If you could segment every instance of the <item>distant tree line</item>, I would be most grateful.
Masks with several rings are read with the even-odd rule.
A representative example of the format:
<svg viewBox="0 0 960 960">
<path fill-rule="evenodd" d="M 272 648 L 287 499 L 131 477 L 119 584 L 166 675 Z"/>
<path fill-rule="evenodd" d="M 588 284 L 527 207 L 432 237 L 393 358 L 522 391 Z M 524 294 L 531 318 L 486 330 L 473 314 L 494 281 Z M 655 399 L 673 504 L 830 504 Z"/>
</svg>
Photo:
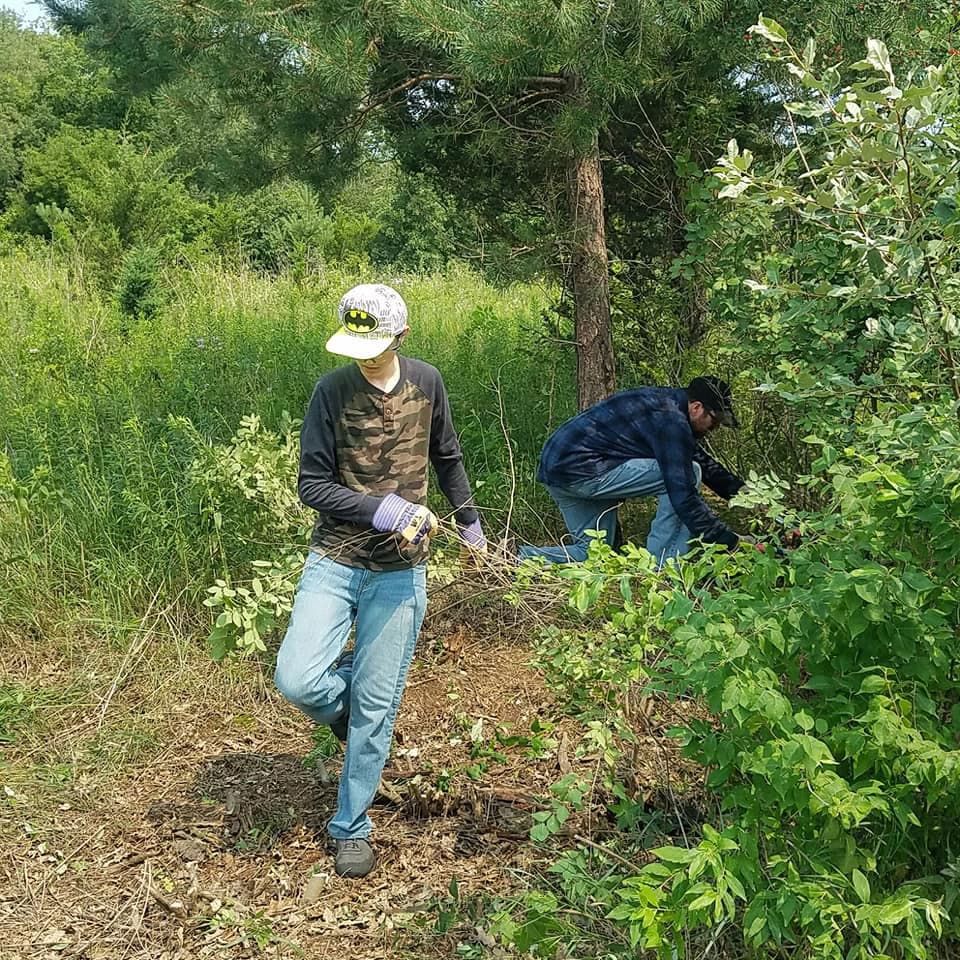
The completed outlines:
<svg viewBox="0 0 960 960">
<path fill-rule="evenodd" d="M 433 270 L 458 257 L 503 280 L 543 275 L 560 280 L 564 292 L 553 321 L 577 346 L 581 406 L 615 389 L 617 362 L 643 375 L 645 347 L 656 341 L 660 370 L 679 370 L 712 323 L 703 274 L 694 264 L 675 265 L 689 242 L 709 168 L 732 133 L 757 156 L 775 156 L 784 144 L 780 106 L 796 83 L 746 33 L 761 5 L 711 0 L 698 4 L 548 0 L 268 3 L 182 3 L 171 0 L 46 0 L 59 35 L 32 34 L 7 15 L 0 23 L 0 91 L 2 223 L 12 234 L 40 236 L 82 253 L 112 283 L 129 258 L 218 256 L 308 275 L 325 262 L 364 262 L 398 269 Z M 796 36 L 811 35 L 839 66 L 847 59 L 843 46 L 868 34 L 883 38 L 900 59 L 917 62 L 949 43 L 953 8 L 945 3 L 843 2 L 780 3 L 773 14 Z"/>
</svg>

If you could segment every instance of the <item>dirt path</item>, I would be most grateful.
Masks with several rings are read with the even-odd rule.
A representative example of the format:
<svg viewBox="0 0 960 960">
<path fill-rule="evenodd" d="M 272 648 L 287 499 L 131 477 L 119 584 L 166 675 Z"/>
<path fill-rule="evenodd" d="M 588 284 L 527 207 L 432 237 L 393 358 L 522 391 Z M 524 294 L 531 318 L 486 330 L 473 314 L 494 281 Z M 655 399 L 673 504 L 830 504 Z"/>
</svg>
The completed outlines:
<svg viewBox="0 0 960 960">
<path fill-rule="evenodd" d="M 69 784 L 56 787 L 12 774 L 45 755 L 44 743 L 34 740 L 22 754 L 13 745 L 6 760 L 5 821 L 0 838 L 0 955 L 7 960 L 54 958 L 182 960 L 203 957 L 381 958 L 398 949 L 396 926 L 435 922 L 437 902 L 450 897 L 451 883 L 462 901 L 479 892 L 504 893 L 518 886 L 536 853 L 526 838 L 535 801 L 559 775 L 556 744 L 562 724 L 540 743 L 530 741 L 531 725 L 537 718 L 546 729 L 558 718 L 541 678 L 529 666 L 527 644 L 505 634 L 482 640 L 465 623 L 435 623 L 423 635 L 399 718 L 395 748 L 374 815 L 380 866 L 366 881 L 344 881 L 334 875 L 323 824 L 333 811 L 339 758 L 327 761 L 333 784 L 327 785 L 302 762 L 313 746 L 310 725 L 263 683 L 255 701 L 248 700 L 249 679 L 196 675 L 196 666 L 180 664 L 192 680 L 177 697 L 155 690 L 157 672 L 145 666 L 128 672 L 108 703 L 115 736 L 147 724 L 162 729 L 163 747 L 109 777 L 77 760 L 79 739 L 72 746 L 75 759 Z M 92 676 L 108 677 L 112 667 L 88 664 Z M 526 738 L 498 743 L 496 728 Z M 87 661 L 74 650 L 69 669 Z"/>
</svg>

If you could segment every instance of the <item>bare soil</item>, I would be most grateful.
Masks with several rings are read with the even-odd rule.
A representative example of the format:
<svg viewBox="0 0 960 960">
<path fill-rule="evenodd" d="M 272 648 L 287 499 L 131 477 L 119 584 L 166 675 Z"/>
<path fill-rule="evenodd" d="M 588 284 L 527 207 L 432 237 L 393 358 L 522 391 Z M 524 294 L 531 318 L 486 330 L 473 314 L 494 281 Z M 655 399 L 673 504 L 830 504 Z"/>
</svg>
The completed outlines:
<svg viewBox="0 0 960 960">
<path fill-rule="evenodd" d="M 0 957 L 105 960 L 271 957 L 354 958 L 455 955 L 456 937 L 434 932 L 439 906 L 487 894 L 501 897 L 530 884 L 544 857 L 527 839 L 532 816 L 561 772 L 575 771 L 588 780 L 596 776 L 597 758 L 575 755 L 582 729 L 562 718 L 531 658 L 524 625 L 495 603 L 483 613 L 454 603 L 427 621 L 401 709 L 393 753 L 373 813 L 379 867 L 365 880 L 344 880 L 334 875 L 325 826 L 335 806 L 339 754 L 325 761 L 330 783 L 303 762 L 313 747 L 311 724 L 275 694 L 265 669 L 253 664 L 223 667 L 211 663 L 198 641 L 171 640 L 187 626 L 163 618 L 113 647 L 93 630 L 54 642 L 47 636 L 3 635 L 0 683 L 47 691 L 0 762 Z M 655 792 L 675 749 L 652 725 L 633 772 L 639 789 Z M 496 744 L 494 730 L 528 736 L 535 719 L 554 725 L 547 748 Z M 602 825 L 587 818 L 568 825 L 567 833 L 596 837 Z M 470 756 L 487 743 L 493 756 Z"/>
</svg>

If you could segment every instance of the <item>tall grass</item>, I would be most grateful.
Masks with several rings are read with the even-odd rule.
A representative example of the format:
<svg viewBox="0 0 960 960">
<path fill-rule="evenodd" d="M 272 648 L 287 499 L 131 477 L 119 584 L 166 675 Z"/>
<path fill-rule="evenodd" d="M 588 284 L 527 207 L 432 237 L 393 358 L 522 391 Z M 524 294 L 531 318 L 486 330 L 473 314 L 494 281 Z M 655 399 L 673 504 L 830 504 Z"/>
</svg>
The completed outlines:
<svg viewBox="0 0 960 960">
<path fill-rule="evenodd" d="M 185 416 L 208 441 L 226 440 L 245 414 L 257 413 L 267 427 L 278 425 L 284 412 L 300 418 L 317 377 L 338 363 L 323 347 L 335 323 L 337 301 L 345 288 L 372 278 L 332 273 L 310 283 L 200 267 L 166 275 L 167 305 L 154 319 L 137 321 L 121 315 L 116 305 L 49 256 L 13 252 L 0 258 L 0 390 L 5 406 L 0 422 L 5 460 L 0 466 L 0 558 L 11 573 L 0 595 L 0 615 L 31 618 L 45 602 L 97 602 L 121 617 L 137 612 L 158 595 L 198 597 L 213 573 L 216 550 L 186 477 L 197 446 L 194 434 L 177 427 L 173 418 Z M 540 315 L 548 297 L 535 287 L 492 288 L 465 270 L 441 276 L 393 278 L 409 305 L 412 329 L 406 352 L 435 364 L 443 373 L 471 475 L 490 531 L 497 533 L 515 491 L 514 524 L 536 536 L 543 494 L 535 488 L 536 457 L 549 430 L 574 410 L 573 362 L 542 345 Z"/>
</svg>

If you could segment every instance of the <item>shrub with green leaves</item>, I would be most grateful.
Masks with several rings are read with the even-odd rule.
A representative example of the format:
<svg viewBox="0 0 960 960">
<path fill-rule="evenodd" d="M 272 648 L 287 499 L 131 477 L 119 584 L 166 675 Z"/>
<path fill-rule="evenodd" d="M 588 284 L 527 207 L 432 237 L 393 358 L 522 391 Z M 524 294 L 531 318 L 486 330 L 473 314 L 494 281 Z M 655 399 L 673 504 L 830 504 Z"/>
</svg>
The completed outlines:
<svg viewBox="0 0 960 960">
<path fill-rule="evenodd" d="M 244 417 L 237 432 L 228 444 L 206 443 L 188 420 L 181 419 L 178 426 L 193 438 L 198 454 L 191 468 L 190 479 L 201 513 L 209 523 L 210 535 L 220 547 L 223 573 L 208 590 L 205 605 L 219 612 L 208 639 L 212 655 L 219 661 L 233 651 L 249 654 L 266 652 L 265 637 L 291 610 L 296 581 L 305 559 L 305 545 L 312 521 L 296 495 L 296 476 L 299 453 L 298 422 L 284 415 L 279 433 L 264 429 L 257 415 Z M 225 525 L 233 541 L 263 537 L 264 531 L 277 546 L 270 560 L 253 560 L 253 575 L 248 585 L 231 583 L 228 557 L 220 536 Z"/>
<path fill-rule="evenodd" d="M 764 390 L 777 394 L 805 425 L 812 464 L 807 474 L 774 485 L 769 513 L 782 515 L 785 501 L 818 504 L 817 511 L 787 510 L 784 519 L 804 531 L 804 543 L 786 556 L 750 551 L 714 552 L 653 578 L 641 570 L 634 575 L 663 597 L 661 653 L 642 662 L 654 690 L 705 704 L 711 716 L 680 725 L 684 754 L 708 770 L 702 810 L 718 810 L 687 842 L 656 847 L 651 861 L 623 880 L 604 908 L 630 943 L 672 958 L 708 941 L 748 955 L 855 959 L 925 957 L 959 941 L 960 714 L 958 544 L 960 540 L 960 378 L 956 367 L 959 221 L 955 206 L 960 98 L 952 67 L 932 67 L 898 79 L 883 44 L 869 40 L 863 80 L 843 87 L 834 68 L 817 71 L 815 44 L 795 51 L 779 24 L 763 18 L 753 32 L 770 43 L 770 55 L 796 83 L 797 102 L 786 104 L 797 146 L 777 169 L 754 170 L 752 158 L 732 144 L 715 172 L 733 205 L 728 216 L 753 228 L 735 254 L 716 256 L 715 307 L 737 289 L 743 338 L 737 349 Z M 583 594 L 582 582 L 617 582 L 624 560 L 600 551 L 579 575 L 578 597 L 610 606 L 609 591 Z M 587 657 L 583 677 L 551 665 L 555 679 L 567 688 L 600 680 L 601 667 Z M 651 632 L 643 625 L 621 642 L 622 670 L 637 672 L 629 636 L 645 651 Z M 755 508 L 764 500 L 759 482 L 744 500 Z"/>
<path fill-rule="evenodd" d="M 170 171 L 171 152 L 153 153 L 112 130 L 86 130 L 65 125 L 39 147 L 25 152 L 21 181 L 4 216 L 4 224 L 15 232 L 46 237 L 71 254 L 81 255 L 102 277 L 113 277 L 126 251 L 141 243 L 167 251 L 200 232 L 208 214 L 206 206 L 191 196 L 182 178 Z"/>
<path fill-rule="evenodd" d="M 160 252 L 154 247 L 147 245 L 137 245 L 130 250 L 124 258 L 117 284 L 117 302 L 122 314 L 127 317 L 137 319 L 151 319 L 158 313 L 164 302 L 164 291 L 161 273 L 162 263 Z"/>
</svg>

